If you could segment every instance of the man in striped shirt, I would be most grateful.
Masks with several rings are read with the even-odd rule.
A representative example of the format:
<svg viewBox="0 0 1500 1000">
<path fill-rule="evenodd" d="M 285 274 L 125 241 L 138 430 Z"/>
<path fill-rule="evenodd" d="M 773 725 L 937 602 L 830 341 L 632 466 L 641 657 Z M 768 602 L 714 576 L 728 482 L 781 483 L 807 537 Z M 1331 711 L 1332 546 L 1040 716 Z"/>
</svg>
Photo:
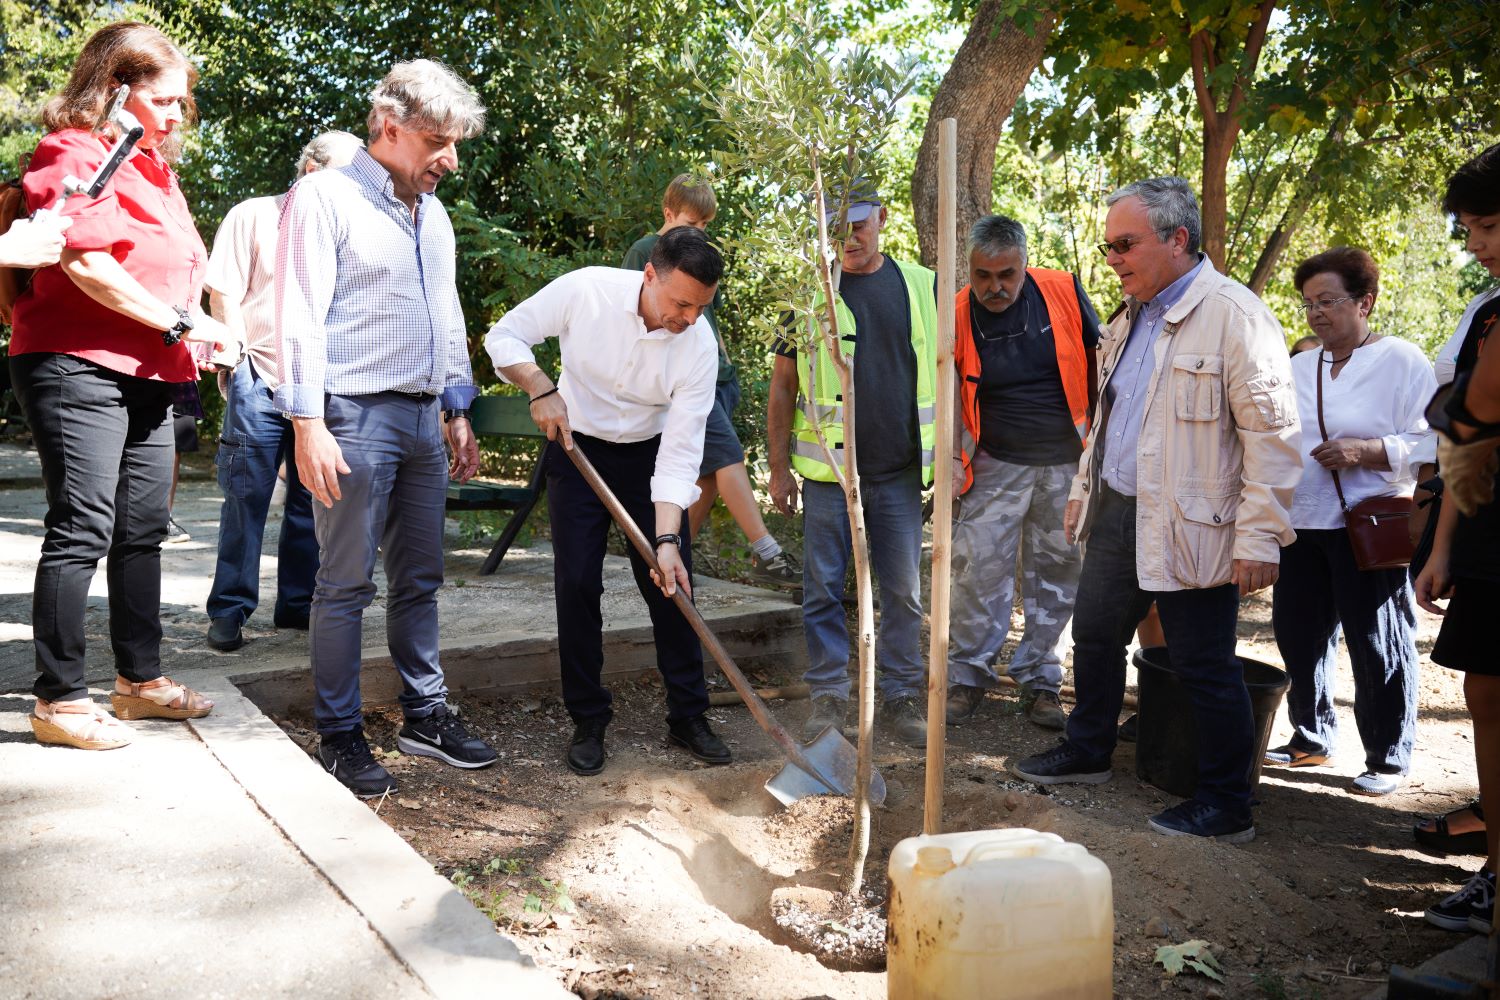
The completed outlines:
<svg viewBox="0 0 1500 1000">
<path fill-rule="evenodd" d="M 397 64 L 373 91 L 368 144 L 346 168 L 315 173 L 294 186 L 281 216 L 275 282 L 280 383 L 274 399 L 294 424 L 298 473 L 318 504 L 314 509 L 321 556 L 311 614 L 311 649 L 320 762 L 361 798 L 383 795 L 396 789 L 388 772 L 375 761 L 363 734 L 359 679 L 363 611 L 377 593 L 372 574 L 378 549 L 385 555 L 387 642 L 403 687 L 400 699 L 406 723 L 397 735 L 398 749 L 465 768 L 488 767 L 497 755 L 448 711 L 439 651 L 437 592 L 443 580 L 443 527 L 447 479 L 468 480 L 478 467 L 478 452 L 467 414 L 475 390 L 455 278 L 456 250 L 451 222 L 432 192 L 444 176 L 458 167 L 457 143 L 483 129 L 484 113 L 475 93 L 449 69 L 428 59 Z"/>
<path fill-rule="evenodd" d="M 220 386 L 226 400 L 217 459 L 219 485 L 223 491 L 215 578 L 205 606 L 211 622 L 206 641 L 211 648 L 227 652 L 243 645 L 242 627 L 258 607 L 261 546 L 271 500 L 283 461 L 293 457 L 293 426 L 275 407 L 272 396 L 279 383 L 273 281 L 279 220 L 287 195 L 249 199 L 230 209 L 216 235 L 206 277 L 212 315 L 244 338 L 248 356 L 233 372 L 220 374 Z M 278 548 L 277 593 L 273 621 L 277 628 L 307 629 L 318 557 L 310 494 L 297 478 L 295 461 L 287 462 L 286 497 Z M 314 138 L 300 154 L 296 180 L 319 169 L 344 167 L 364 144 L 350 132 L 329 131 Z"/>
</svg>

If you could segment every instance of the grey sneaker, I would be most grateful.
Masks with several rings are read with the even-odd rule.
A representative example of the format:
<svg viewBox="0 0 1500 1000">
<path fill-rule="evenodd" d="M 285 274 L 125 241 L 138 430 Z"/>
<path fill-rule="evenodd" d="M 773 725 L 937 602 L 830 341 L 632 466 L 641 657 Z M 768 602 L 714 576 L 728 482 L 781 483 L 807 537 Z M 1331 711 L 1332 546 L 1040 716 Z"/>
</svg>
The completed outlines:
<svg viewBox="0 0 1500 1000">
<path fill-rule="evenodd" d="M 779 588 L 791 590 L 802 587 L 802 567 L 795 556 L 784 549 L 771 559 L 763 562 L 752 553 L 748 575 L 755 581 Z"/>
<path fill-rule="evenodd" d="M 1045 690 L 1037 690 L 1026 715 L 1029 721 L 1043 728 L 1063 731 L 1066 725 L 1066 716 L 1061 706 L 1059 696 L 1056 692 Z"/>
<path fill-rule="evenodd" d="M 810 743 L 829 726 L 834 726 L 842 735 L 848 712 L 848 701 L 832 695 L 818 695 L 812 699 L 812 711 L 803 728 L 802 735 L 803 743 Z"/>
<path fill-rule="evenodd" d="M 925 747 L 927 739 L 927 727 L 917 696 L 907 696 L 886 700 L 882 706 L 882 713 L 892 725 L 896 737 L 907 745 L 919 748 Z"/>
<path fill-rule="evenodd" d="M 191 540 L 190 534 L 177 523 L 174 518 L 169 517 L 169 522 L 167 534 L 164 540 L 165 544 L 170 544 L 186 542 Z"/>
</svg>

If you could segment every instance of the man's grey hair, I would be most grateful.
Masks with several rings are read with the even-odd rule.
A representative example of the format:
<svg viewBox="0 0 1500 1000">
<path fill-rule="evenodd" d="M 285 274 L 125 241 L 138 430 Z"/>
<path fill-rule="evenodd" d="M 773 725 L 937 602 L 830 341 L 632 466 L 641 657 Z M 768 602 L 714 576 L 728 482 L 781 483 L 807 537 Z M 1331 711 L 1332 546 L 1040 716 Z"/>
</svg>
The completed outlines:
<svg viewBox="0 0 1500 1000">
<path fill-rule="evenodd" d="M 311 170 L 345 166 L 352 161 L 357 151 L 365 145 L 363 141 L 348 131 L 332 130 L 318 135 L 304 146 L 299 156 L 296 176 L 299 180 Z"/>
<path fill-rule="evenodd" d="M 1193 190 L 1187 181 L 1178 177 L 1156 177 L 1135 182 L 1118 189 L 1105 199 L 1108 207 L 1124 199 L 1134 197 L 1140 199 L 1146 208 L 1150 224 L 1164 242 L 1179 228 L 1186 228 L 1188 236 L 1187 251 L 1196 254 L 1201 246 L 1201 215 Z"/>
<path fill-rule="evenodd" d="M 1026 255 L 1027 240 L 1025 228 L 1017 221 L 1003 215 L 989 215 L 979 219 L 970 230 L 967 240 L 967 254 L 972 256 L 976 249 L 990 255 L 994 255 L 1013 248 L 1019 250 L 1023 259 Z"/>
<path fill-rule="evenodd" d="M 480 133 L 485 125 L 485 111 L 475 91 L 445 65 L 434 60 L 418 59 L 396 64 L 371 93 L 371 108 L 367 121 L 370 137 L 377 137 L 387 120 L 407 129 L 433 132 L 440 135 L 471 138 Z"/>
</svg>

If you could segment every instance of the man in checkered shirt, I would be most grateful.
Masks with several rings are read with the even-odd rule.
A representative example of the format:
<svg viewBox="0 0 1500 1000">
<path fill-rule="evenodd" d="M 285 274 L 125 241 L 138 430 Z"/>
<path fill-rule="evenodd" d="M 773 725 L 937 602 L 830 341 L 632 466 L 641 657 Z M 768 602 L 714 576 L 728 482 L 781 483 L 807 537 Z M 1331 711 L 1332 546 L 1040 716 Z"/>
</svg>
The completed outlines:
<svg viewBox="0 0 1500 1000">
<path fill-rule="evenodd" d="M 320 762 L 360 798 L 393 793 L 396 783 L 374 758 L 363 735 L 359 682 L 362 614 L 376 593 L 372 572 L 378 547 L 384 553 L 388 644 L 404 687 L 400 699 L 406 722 L 396 742 L 402 752 L 433 757 L 460 768 L 487 767 L 497 755 L 448 711 L 439 651 L 437 592 L 443 580 L 442 532 L 448 478 L 466 481 L 477 470 L 478 454 L 467 411 L 476 393 L 455 280 L 456 246 L 446 211 L 432 194 L 441 178 L 458 166 L 457 143 L 482 131 L 485 114 L 474 92 L 448 68 L 427 59 L 397 64 L 372 92 L 368 144 L 347 167 L 315 173 L 294 185 L 281 216 L 275 276 L 279 374 L 276 403 L 294 423 L 297 472 L 313 496 L 321 559 L 311 611 L 311 649 Z"/>
</svg>

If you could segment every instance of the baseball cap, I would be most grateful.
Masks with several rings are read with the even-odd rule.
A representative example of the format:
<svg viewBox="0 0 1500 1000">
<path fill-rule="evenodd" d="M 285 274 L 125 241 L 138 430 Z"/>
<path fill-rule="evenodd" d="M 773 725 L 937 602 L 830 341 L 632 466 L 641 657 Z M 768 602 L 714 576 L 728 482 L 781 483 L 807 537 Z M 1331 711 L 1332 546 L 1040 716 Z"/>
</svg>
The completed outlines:
<svg viewBox="0 0 1500 1000">
<path fill-rule="evenodd" d="M 883 204 L 875 185 L 865 178 L 859 177 L 854 180 L 846 192 L 833 192 L 826 200 L 825 222 L 830 225 L 835 222 L 839 205 L 847 196 L 848 202 L 846 219 L 851 224 L 864 221 Z"/>
</svg>

